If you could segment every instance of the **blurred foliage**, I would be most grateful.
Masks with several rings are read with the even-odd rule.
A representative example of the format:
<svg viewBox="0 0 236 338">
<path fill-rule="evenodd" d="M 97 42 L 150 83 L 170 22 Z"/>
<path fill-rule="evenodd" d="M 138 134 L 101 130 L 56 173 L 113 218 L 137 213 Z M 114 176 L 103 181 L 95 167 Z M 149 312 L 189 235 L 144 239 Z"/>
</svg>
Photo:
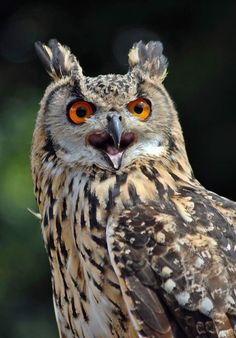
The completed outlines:
<svg viewBox="0 0 236 338">
<path fill-rule="evenodd" d="M 58 336 L 52 307 L 49 269 L 46 255 L 41 237 L 40 224 L 26 209 L 30 208 L 36 210 L 32 188 L 30 168 L 30 152 L 31 140 L 38 104 L 49 81 L 34 53 L 33 44 L 36 40 L 46 41 L 53 36 L 70 47 L 78 57 L 87 75 L 112 72 L 125 72 L 127 68 L 127 52 L 134 41 L 159 39 L 164 43 L 165 53 L 170 60 L 169 75 L 166 81 L 166 85 L 177 106 L 184 131 L 189 156 L 196 176 L 206 187 L 230 198 L 236 200 L 235 178 L 236 164 L 235 149 L 236 143 L 235 137 L 236 121 L 235 105 L 236 53 L 235 26 L 236 5 L 235 1 L 201 1 L 157 0 L 135 1 L 128 0 L 116 2 L 112 1 L 82 2 L 76 11 L 71 4 L 56 2 L 26 2 L 22 1 L 3 3 L 0 15 L 0 91 L 1 95 L 0 108 L 0 287 L 0 338 L 52 338 Z"/>
</svg>

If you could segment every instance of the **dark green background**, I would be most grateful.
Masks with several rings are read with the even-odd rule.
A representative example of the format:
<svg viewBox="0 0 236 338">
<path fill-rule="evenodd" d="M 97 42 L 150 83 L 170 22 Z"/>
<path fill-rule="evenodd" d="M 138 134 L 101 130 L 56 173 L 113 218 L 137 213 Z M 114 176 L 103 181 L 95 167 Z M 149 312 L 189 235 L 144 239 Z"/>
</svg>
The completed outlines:
<svg viewBox="0 0 236 338">
<path fill-rule="evenodd" d="M 127 68 L 127 52 L 133 42 L 140 40 L 160 39 L 164 43 L 165 53 L 169 60 L 169 74 L 165 83 L 176 104 L 184 131 L 189 156 L 196 176 L 206 187 L 230 198 L 236 200 L 236 158 L 235 154 L 236 140 L 236 113 L 235 109 L 236 65 L 236 1 L 170 1 L 165 0 L 127 1 L 89 1 L 77 2 L 77 8 L 70 2 L 8 2 L 1 4 L 0 19 L 0 91 L 1 95 L 0 106 L 0 338 L 52 338 L 57 336 L 51 298 L 50 281 L 48 263 L 41 236 L 39 222 L 25 210 L 29 207 L 36 210 L 32 188 L 30 169 L 30 153 L 31 137 L 39 101 L 49 80 L 34 52 L 33 43 L 37 40 L 47 41 L 50 37 L 55 37 L 61 42 L 69 45 L 74 53 L 78 56 L 85 73 L 89 75 L 112 72 L 125 72 Z"/>
</svg>

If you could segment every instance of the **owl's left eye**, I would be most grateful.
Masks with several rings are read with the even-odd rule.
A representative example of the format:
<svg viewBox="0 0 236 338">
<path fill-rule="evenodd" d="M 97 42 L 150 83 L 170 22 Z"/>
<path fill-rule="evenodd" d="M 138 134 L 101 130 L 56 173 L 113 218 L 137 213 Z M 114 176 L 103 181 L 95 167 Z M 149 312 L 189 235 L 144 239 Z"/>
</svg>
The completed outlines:
<svg viewBox="0 0 236 338">
<path fill-rule="evenodd" d="M 151 102 L 147 99 L 143 98 L 139 98 L 135 100 L 130 102 L 127 106 L 128 109 L 132 115 L 138 118 L 142 121 L 145 121 L 151 114 Z"/>
<path fill-rule="evenodd" d="M 86 119 L 90 117 L 94 112 L 95 110 L 94 106 L 90 103 L 86 101 L 80 100 L 77 101 L 72 103 L 68 108 L 68 117 L 71 122 L 78 125 L 79 124 L 84 123 Z"/>
</svg>

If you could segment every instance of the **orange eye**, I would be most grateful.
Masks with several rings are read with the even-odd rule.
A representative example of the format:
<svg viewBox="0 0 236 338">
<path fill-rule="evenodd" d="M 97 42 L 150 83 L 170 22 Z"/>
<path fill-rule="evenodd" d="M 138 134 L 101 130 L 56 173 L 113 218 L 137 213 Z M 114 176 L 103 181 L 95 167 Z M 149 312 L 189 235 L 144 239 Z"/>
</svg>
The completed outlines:
<svg viewBox="0 0 236 338">
<path fill-rule="evenodd" d="M 136 117 L 140 119 L 142 121 L 144 121 L 150 116 L 151 112 L 151 105 L 150 101 L 144 98 L 139 98 L 135 100 L 130 102 L 127 107 L 131 114 Z"/>
<path fill-rule="evenodd" d="M 94 112 L 94 107 L 92 104 L 85 101 L 80 100 L 73 103 L 73 104 L 69 106 L 68 115 L 69 120 L 75 124 L 79 124 L 84 123 L 86 119 L 90 117 Z"/>
</svg>

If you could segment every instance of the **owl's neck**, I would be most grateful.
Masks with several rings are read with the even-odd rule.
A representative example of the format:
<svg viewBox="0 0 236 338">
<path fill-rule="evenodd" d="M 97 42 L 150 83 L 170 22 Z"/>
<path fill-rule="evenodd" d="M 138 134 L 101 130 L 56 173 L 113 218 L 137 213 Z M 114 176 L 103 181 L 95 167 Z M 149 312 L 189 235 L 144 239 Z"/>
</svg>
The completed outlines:
<svg viewBox="0 0 236 338">
<path fill-rule="evenodd" d="M 96 196 L 99 200 L 99 195 L 104 197 L 103 206 L 107 211 L 115 202 L 113 201 L 118 199 L 120 203 L 125 205 L 129 201 L 140 195 L 145 203 L 148 200 L 155 200 L 164 190 L 167 194 L 171 191 L 176 192 L 181 185 L 189 185 L 196 184 L 196 182 L 186 155 L 184 143 L 176 143 L 172 141 L 165 156 L 161 157 L 142 158 L 133 162 L 127 167 L 122 170 L 115 172 L 107 171 L 96 167 L 86 168 L 74 167 L 72 168 L 60 166 L 56 167 L 51 164 L 44 155 L 44 163 L 40 164 L 40 168 L 32 171 L 38 173 L 34 179 L 35 183 L 35 190 L 39 206 L 44 204 L 43 200 L 49 198 L 51 193 L 56 196 L 52 198 L 61 198 L 75 190 L 83 190 L 86 198 L 89 192 Z M 53 182 L 53 186 L 49 189 L 48 186 L 49 182 Z M 42 158 L 35 161 L 35 163 L 42 163 Z M 73 184 L 77 181 L 77 186 Z"/>
<path fill-rule="evenodd" d="M 141 160 L 132 164 L 128 169 L 120 172 L 121 173 L 100 172 L 94 171 L 89 176 L 89 182 L 90 190 L 94 192 L 97 196 L 101 195 L 105 196 L 105 207 L 107 211 L 117 205 L 128 207 L 127 204 L 134 205 L 140 202 L 146 203 L 151 200 L 157 201 L 163 198 L 164 194 L 168 199 L 170 194 L 178 193 L 179 188 L 186 186 L 192 186 L 198 184 L 194 177 L 190 166 L 189 166 L 184 162 L 178 162 L 172 160 L 172 163 L 167 166 L 166 163 L 166 159 L 162 161 L 153 159 L 146 160 Z"/>
</svg>

